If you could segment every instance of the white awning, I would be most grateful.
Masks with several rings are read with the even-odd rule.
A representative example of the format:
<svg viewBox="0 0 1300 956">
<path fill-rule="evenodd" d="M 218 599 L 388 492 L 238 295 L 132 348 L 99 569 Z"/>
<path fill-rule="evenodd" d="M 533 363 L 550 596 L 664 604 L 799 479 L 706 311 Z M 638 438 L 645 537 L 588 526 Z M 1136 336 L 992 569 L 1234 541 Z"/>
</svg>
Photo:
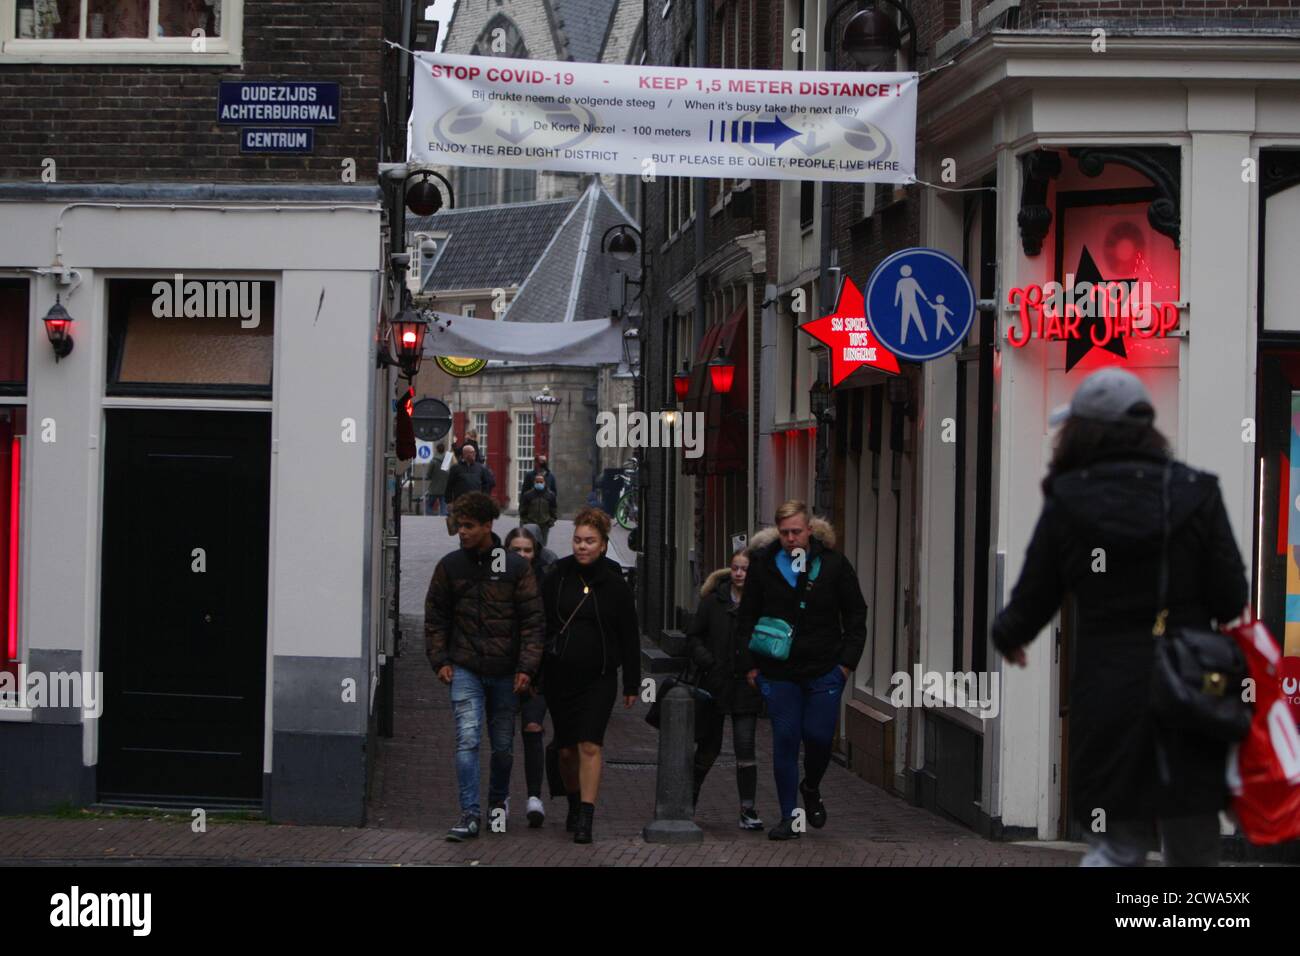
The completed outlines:
<svg viewBox="0 0 1300 956">
<path fill-rule="evenodd" d="M 583 366 L 620 363 L 623 359 L 622 328 L 618 320 L 606 319 L 547 323 L 499 321 L 435 312 L 434 320 L 424 341 L 424 356 L 451 356 L 523 363 Z"/>
</svg>

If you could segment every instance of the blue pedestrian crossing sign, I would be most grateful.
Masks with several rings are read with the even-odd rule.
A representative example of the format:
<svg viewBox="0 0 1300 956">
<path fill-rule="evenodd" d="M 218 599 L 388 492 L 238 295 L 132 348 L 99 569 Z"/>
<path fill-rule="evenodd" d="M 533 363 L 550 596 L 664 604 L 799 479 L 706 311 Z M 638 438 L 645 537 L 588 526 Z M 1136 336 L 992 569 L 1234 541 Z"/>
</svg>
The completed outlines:
<svg viewBox="0 0 1300 956">
<path fill-rule="evenodd" d="M 881 262 L 871 275 L 865 293 L 866 317 L 871 330 L 886 349 L 900 358 L 924 362 L 939 357 L 959 347 L 968 333 L 974 318 L 976 302 L 974 290 L 965 271 L 956 260 L 937 250 L 926 248 L 911 248 L 894 253 Z"/>
</svg>

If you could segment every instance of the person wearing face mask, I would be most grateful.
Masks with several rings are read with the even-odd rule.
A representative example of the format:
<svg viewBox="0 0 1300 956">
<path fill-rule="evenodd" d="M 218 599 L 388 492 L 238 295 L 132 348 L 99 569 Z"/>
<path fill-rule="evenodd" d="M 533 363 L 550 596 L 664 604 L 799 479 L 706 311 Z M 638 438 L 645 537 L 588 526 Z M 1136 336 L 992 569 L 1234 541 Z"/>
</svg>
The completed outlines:
<svg viewBox="0 0 1300 956">
<path fill-rule="evenodd" d="M 547 543 L 550 529 L 558 519 L 556 496 L 547 486 L 545 475 L 540 470 L 533 472 L 533 479 L 527 490 L 522 494 L 519 504 L 519 516 L 521 523 L 531 523 L 537 525 L 541 530 L 540 543 L 544 547 Z"/>
<path fill-rule="evenodd" d="M 760 830 L 764 827 L 755 809 L 757 774 L 755 743 L 757 719 L 761 697 L 746 677 L 755 664 L 747 645 L 736 638 L 736 614 L 744 590 L 750 559 L 746 548 L 733 553 L 729 567 L 712 573 L 701 588 L 701 599 L 686 634 L 688 654 L 702 672 L 700 687 L 712 695 L 714 706 L 707 711 L 706 726 L 697 728 L 697 746 L 694 761 L 694 803 L 698 803 L 704 779 L 721 751 L 726 717 L 730 713 L 740 805 L 739 827 L 746 830 Z"/>
<path fill-rule="evenodd" d="M 544 723 L 547 707 L 545 695 L 534 684 L 521 698 L 520 711 L 524 749 L 526 786 L 528 795 L 526 815 L 530 828 L 539 828 L 544 824 L 545 806 L 542 799 L 545 765 Z M 548 568 L 542 560 L 542 548 L 534 532 L 528 526 L 513 529 L 506 537 L 505 544 L 507 549 L 528 561 L 540 588 Z"/>
<path fill-rule="evenodd" d="M 573 554 L 558 561 L 543 583 L 547 639 L 542 672 L 570 808 L 565 828 L 575 834 L 574 843 L 592 843 L 593 818 L 601 775 L 604 734 L 620 689 L 618 673 L 621 666 L 623 706 L 631 708 L 640 690 L 640 641 L 634 594 L 623 579 L 619 565 L 606 556 L 609 541 L 610 519 L 602 510 L 587 507 L 574 518 Z"/>
<path fill-rule="evenodd" d="M 544 475 L 547 489 L 558 498 L 557 482 L 554 474 L 549 468 L 547 455 L 543 453 L 536 457 L 533 469 L 528 472 L 522 479 L 520 493 L 521 495 L 532 487 L 534 473 L 539 472 Z"/>
<path fill-rule="evenodd" d="M 773 731 L 773 766 L 782 814 L 782 822 L 768 833 L 775 840 L 798 839 L 801 833 L 793 827 L 798 795 L 802 795 L 808 823 L 816 829 L 825 825 L 828 816 L 818 788 L 830 762 L 831 748 L 839 713 L 839 702 L 851 669 L 855 667 L 865 646 L 867 609 L 855 571 L 845 555 L 833 550 L 835 535 L 827 521 L 810 517 L 806 503 L 791 499 L 780 506 L 775 514 L 776 527 L 762 530 L 751 539 L 752 558 L 737 616 L 737 635 L 747 646 L 760 623 L 760 634 L 793 629 L 787 656 L 780 658 L 756 652 L 749 679 L 766 700 Z M 804 778 L 800 782 L 798 760 L 801 741 L 804 749 Z"/>
</svg>

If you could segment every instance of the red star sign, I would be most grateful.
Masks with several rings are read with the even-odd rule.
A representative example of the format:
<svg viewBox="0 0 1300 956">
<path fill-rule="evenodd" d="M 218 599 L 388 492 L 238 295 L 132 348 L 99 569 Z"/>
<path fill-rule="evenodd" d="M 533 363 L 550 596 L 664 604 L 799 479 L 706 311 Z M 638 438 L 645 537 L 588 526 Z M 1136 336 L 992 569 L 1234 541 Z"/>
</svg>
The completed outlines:
<svg viewBox="0 0 1300 956">
<path fill-rule="evenodd" d="M 834 313 L 803 324 L 799 328 L 828 347 L 830 352 L 832 375 L 831 387 L 837 386 L 862 364 L 890 374 L 901 374 L 897 357 L 883 347 L 870 330 L 866 321 L 863 294 L 851 279 L 845 277 Z"/>
</svg>

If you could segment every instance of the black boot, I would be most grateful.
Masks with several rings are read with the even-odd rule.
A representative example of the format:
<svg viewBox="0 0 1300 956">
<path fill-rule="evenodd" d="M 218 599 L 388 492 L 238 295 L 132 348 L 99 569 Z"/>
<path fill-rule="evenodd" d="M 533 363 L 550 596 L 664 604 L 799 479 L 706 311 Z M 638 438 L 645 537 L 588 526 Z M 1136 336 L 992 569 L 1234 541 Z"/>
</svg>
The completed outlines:
<svg viewBox="0 0 1300 956">
<path fill-rule="evenodd" d="M 580 796 L 576 793 L 571 793 L 567 795 L 568 805 L 568 811 L 565 826 L 566 831 L 571 833 L 577 830 L 580 812 Z"/>
<path fill-rule="evenodd" d="M 584 802 L 580 804 L 579 817 L 575 831 L 574 844 L 590 844 L 593 840 L 592 832 L 595 804 Z"/>
</svg>

